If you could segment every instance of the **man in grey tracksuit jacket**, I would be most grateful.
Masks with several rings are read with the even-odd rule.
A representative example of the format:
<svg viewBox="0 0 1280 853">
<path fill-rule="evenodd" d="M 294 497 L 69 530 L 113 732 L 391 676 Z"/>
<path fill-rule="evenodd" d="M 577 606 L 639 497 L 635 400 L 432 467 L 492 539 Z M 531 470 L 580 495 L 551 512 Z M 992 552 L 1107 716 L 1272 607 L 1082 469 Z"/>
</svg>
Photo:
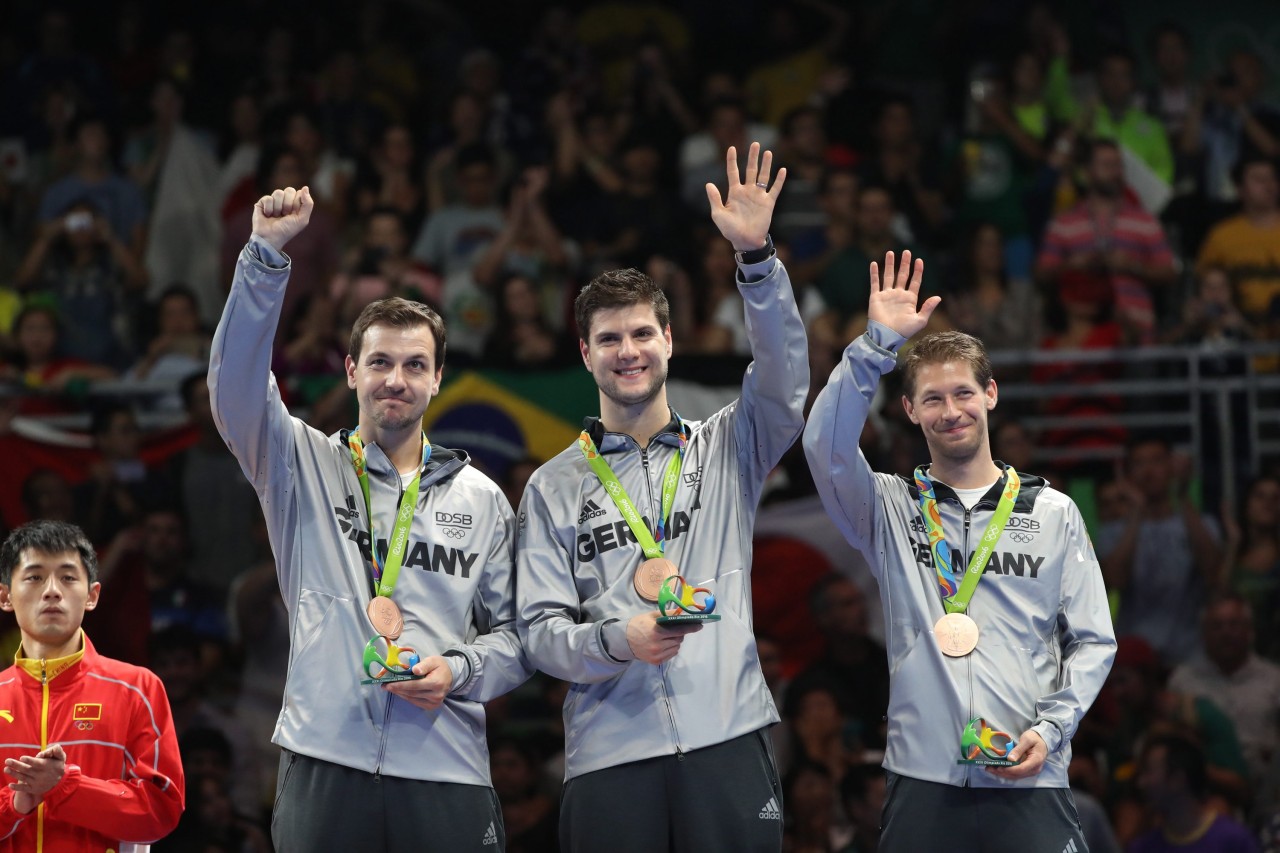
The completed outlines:
<svg viewBox="0 0 1280 853">
<path fill-rule="evenodd" d="M 875 271 L 868 331 L 850 344 L 810 413 L 803 444 L 824 505 L 849 542 L 863 552 L 881 587 L 891 678 L 886 757 L 890 783 L 881 850 L 999 850 L 1052 853 L 1085 849 L 1069 790 L 1070 740 L 1106 678 L 1116 647 L 1100 568 L 1077 507 L 1043 479 L 1021 472 L 1021 489 L 966 612 L 981 629 L 976 648 L 964 657 L 944 655 L 933 629 L 944 609 L 915 480 L 872 471 L 859 448 L 859 439 L 881 376 L 895 369 L 898 349 L 922 326 L 938 302 L 937 296 L 915 309 L 922 266 L 908 282 L 909 256 L 895 278 L 892 257 L 886 259 L 886 284 L 881 291 Z M 923 428 L 933 461 L 930 467 L 942 526 L 959 572 L 964 570 L 994 512 L 1008 475 L 1004 466 L 991 460 L 985 414 L 996 406 L 996 385 L 976 378 L 979 369 L 958 358 L 944 363 L 926 354 L 938 340 L 981 351 L 980 341 L 958 333 L 928 336 L 917 345 L 918 376 L 904 391 L 909 417 Z M 958 763 L 962 730 L 976 716 L 1019 740 L 1010 757 L 1023 765 L 995 771 Z"/>
<path fill-rule="evenodd" d="M 420 705 L 409 699 L 411 687 L 362 685 L 361 654 L 375 631 L 365 610 L 372 596 L 370 523 L 344 432 L 327 437 L 288 413 L 270 369 L 272 344 L 291 264 L 278 247 L 303 228 L 311 210 L 309 193 L 289 191 L 288 203 L 271 216 L 255 215 L 255 233 L 240 256 L 230 294 L 214 339 L 208 378 L 215 423 L 260 496 L 290 624 L 290 654 L 285 700 L 272 741 L 284 748 L 273 833 L 278 850 L 499 850 L 503 841 L 501 814 L 490 780 L 483 703 L 520 685 L 531 673 L 515 630 L 513 588 L 514 513 L 497 485 L 468 465 L 466 453 L 434 446 L 421 470 L 421 486 L 393 599 L 405 617 L 399 644 L 447 664 L 447 694 Z M 385 553 L 405 479 L 377 443 L 368 443 L 365 452 L 379 553 Z M 283 220 L 291 225 L 285 235 L 268 232 Z"/>
<path fill-rule="evenodd" d="M 584 356 L 601 390 L 602 419 L 588 418 L 586 430 L 652 532 L 661 514 L 662 479 L 685 431 L 687 446 L 666 531 L 665 555 L 689 582 L 713 591 L 720 620 L 682 638 L 679 630 L 653 627 L 654 605 L 639 597 L 632 576 L 645 557 L 626 521 L 576 443 L 549 461 L 530 478 L 519 511 L 517 560 L 519 627 L 534 665 L 572 685 L 564 705 L 566 776 L 561 818 L 563 849 L 624 851 L 689 850 L 779 850 L 782 841 L 780 788 L 765 729 L 779 719 L 761 672 L 751 623 L 751 533 L 764 479 L 801 431 L 809 377 L 805 331 L 786 272 L 767 241 L 768 220 L 784 174 L 767 193 L 769 157 L 757 174 L 758 147 L 753 145 L 745 184 L 731 151 L 729 205 L 711 200 L 717 224 L 739 251 L 739 279 L 755 362 L 747 369 L 740 398 L 704 421 L 679 421 L 666 405 L 664 354 L 671 353 L 664 298 L 648 280 L 650 298 L 635 305 L 638 338 L 631 355 L 610 362 L 609 342 L 632 335 L 632 326 L 601 317 L 629 317 L 632 307 L 600 310 L 584 319 L 580 308 L 607 275 L 592 282 L 578 300 Z M 629 372 L 654 373 L 649 396 L 609 387 L 616 381 L 632 382 Z M 651 638 L 668 650 L 651 656 L 642 645 Z"/>
</svg>

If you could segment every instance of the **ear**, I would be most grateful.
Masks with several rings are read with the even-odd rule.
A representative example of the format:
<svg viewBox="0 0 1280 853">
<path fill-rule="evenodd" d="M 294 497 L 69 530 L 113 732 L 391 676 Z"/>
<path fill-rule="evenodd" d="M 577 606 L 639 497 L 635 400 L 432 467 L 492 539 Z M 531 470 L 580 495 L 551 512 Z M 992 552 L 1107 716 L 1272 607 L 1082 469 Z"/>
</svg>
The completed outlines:
<svg viewBox="0 0 1280 853">
<path fill-rule="evenodd" d="M 998 401 L 998 389 L 995 379 L 990 379 L 986 391 L 986 409 L 989 411 L 994 410 Z"/>
<path fill-rule="evenodd" d="M 663 334 L 666 342 L 666 355 L 668 359 L 673 355 L 673 342 L 670 325 L 668 324 L 664 330 Z"/>
<path fill-rule="evenodd" d="M 355 375 L 356 362 L 350 355 L 346 355 L 344 363 L 348 387 L 353 390 L 356 388 Z"/>
<path fill-rule="evenodd" d="M 591 369 L 591 365 L 589 345 L 586 340 L 579 338 L 579 346 L 581 357 L 586 368 L 590 373 Z"/>
<path fill-rule="evenodd" d="M 904 394 L 901 399 L 904 410 L 910 421 L 915 425 L 919 425 L 919 420 L 914 412 L 914 408 L 909 398 Z"/>
<path fill-rule="evenodd" d="M 101 589 L 101 582 L 96 582 L 91 585 L 89 594 L 86 600 L 85 609 L 87 611 L 95 609 L 99 600 Z"/>
<path fill-rule="evenodd" d="M 441 366 L 436 370 L 431 389 L 431 396 L 434 397 L 439 393 L 443 372 L 443 367 Z"/>
<path fill-rule="evenodd" d="M 8 612 L 12 612 L 14 608 L 11 596 L 9 584 L 0 584 L 0 610 Z"/>
</svg>

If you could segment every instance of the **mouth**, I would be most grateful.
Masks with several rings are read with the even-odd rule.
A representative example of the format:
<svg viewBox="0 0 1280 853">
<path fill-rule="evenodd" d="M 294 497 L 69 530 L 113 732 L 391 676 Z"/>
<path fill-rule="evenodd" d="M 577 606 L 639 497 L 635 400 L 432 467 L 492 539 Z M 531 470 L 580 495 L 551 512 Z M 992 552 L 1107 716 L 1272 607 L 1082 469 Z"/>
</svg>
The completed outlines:
<svg viewBox="0 0 1280 853">
<path fill-rule="evenodd" d="M 619 369 L 614 371 L 615 374 L 623 378 L 633 378 L 641 375 L 648 369 L 644 367 L 635 367 L 633 368 Z"/>
</svg>

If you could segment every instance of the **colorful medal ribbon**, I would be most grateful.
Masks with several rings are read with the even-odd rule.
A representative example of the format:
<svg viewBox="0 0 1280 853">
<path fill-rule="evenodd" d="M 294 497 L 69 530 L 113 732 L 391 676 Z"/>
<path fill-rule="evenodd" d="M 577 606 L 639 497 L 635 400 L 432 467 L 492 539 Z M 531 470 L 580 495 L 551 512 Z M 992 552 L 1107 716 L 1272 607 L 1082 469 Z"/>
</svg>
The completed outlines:
<svg viewBox="0 0 1280 853">
<path fill-rule="evenodd" d="M 964 613 L 1010 516 L 1020 490 L 1020 478 L 1012 467 L 1006 467 L 1006 484 L 995 511 L 982 536 L 978 548 L 972 555 L 962 581 L 958 578 L 953 566 L 951 549 L 945 538 L 932 481 L 921 466 L 914 471 L 918 492 L 918 500 L 927 530 L 940 592 L 947 613 Z"/>
<path fill-rule="evenodd" d="M 422 464 L 414 478 L 402 494 L 399 503 L 385 564 L 380 563 L 370 498 L 370 490 L 364 454 L 364 446 L 359 436 L 358 428 L 347 435 L 347 441 L 356 475 L 360 483 L 369 522 L 370 548 L 372 559 L 372 570 L 376 595 L 392 597 L 407 546 L 409 533 L 416 507 L 422 471 L 431 455 L 431 447 L 425 433 L 422 434 L 423 446 Z"/>
<path fill-rule="evenodd" d="M 663 479 L 661 515 L 658 519 L 656 534 L 651 534 L 640 514 L 611 468 L 600 453 L 587 431 L 582 431 L 579 437 L 578 444 L 588 464 L 623 515 L 647 559 L 662 558 L 665 548 L 665 529 L 673 504 L 687 443 L 686 428 L 677 415 L 679 439 L 679 449 L 668 465 Z"/>
</svg>

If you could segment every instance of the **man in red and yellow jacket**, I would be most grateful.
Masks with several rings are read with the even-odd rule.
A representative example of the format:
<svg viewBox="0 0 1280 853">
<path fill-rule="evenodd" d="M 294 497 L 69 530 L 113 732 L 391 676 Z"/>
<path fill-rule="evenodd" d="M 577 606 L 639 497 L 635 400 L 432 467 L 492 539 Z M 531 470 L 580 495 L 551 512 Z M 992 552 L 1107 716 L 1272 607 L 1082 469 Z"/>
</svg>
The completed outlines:
<svg viewBox="0 0 1280 853">
<path fill-rule="evenodd" d="M 0 609 L 14 613 L 23 639 L 13 666 L 0 673 L 0 753 L 8 786 L 0 790 L 0 849 L 63 853 L 116 851 L 128 843 L 148 844 L 162 838 L 176 826 L 184 806 L 184 779 L 169 705 L 161 681 L 149 670 L 98 655 L 80 626 L 86 611 L 96 608 L 100 593 L 95 552 L 80 528 L 62 522 L 34 521 L 13 531 L 0 548 Z"/>
</svg>

